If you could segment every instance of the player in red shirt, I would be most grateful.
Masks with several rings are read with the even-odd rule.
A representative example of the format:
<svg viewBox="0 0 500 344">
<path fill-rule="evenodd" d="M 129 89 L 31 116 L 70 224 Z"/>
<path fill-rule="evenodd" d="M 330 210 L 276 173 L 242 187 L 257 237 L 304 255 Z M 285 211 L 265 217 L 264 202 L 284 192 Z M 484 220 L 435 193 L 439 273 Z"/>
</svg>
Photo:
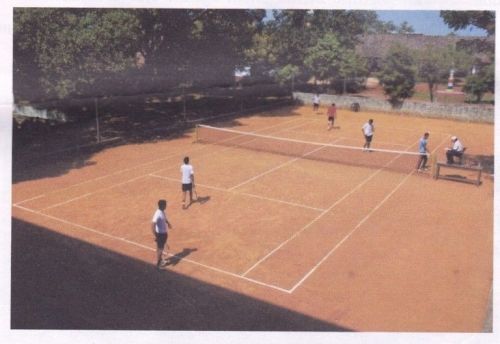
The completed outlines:
<svg viewBox="0 0 500 344">
<path fill-rule="evenodd" d="M 333 128 L 335 119 L 336 117 L 336 107 L 335 103 L 332 103 L 330 107 L 329 107 L 327 111 L 328 123 L 328 130 L 330 130 Z"/>
</svg>

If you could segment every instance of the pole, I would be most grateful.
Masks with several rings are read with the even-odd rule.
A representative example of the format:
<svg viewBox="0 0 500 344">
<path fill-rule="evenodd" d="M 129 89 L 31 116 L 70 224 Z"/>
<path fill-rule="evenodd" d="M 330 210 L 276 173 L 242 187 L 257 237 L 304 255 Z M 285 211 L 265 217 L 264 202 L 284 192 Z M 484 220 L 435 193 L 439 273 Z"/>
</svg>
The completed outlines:
<svg viewBox="0 0 500 344">
<path fill-rule="evenodd" d="M 101 140 L 100 139 L 99 120 L 98 109 L 98 100 L 99 99 L 95 98 L 95 103 L 96 121 L 96 133 L 97 143 L 100 143 Z"/>
<path fill-rule="evenodd" d="M 182 89 L 183 106 L 183 114 L 184 122 L 186 122 L 186 107 L 185 90 L 185 86 L 183 86 Z"/>
</svg>

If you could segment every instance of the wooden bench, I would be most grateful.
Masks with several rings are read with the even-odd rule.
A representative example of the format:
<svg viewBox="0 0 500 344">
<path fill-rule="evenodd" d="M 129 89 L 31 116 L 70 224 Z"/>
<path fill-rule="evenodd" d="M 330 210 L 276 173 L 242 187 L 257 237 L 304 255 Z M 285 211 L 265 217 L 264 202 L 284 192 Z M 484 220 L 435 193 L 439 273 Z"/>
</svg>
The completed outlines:
<svg viewBox="0 0 500 344">
<path fill-rule="evenodd" d="M 449 164 L 445 162 L 437 162 L 434 174 L 434 179 L 440 179 L 438 178 L 444 179 L 458 181 L 480 185 L 481 183 L 482 167 L 479 165 L 457 164 Z M 442 167 L 461 170 L 472 171 L 477 172 L 477 179 L 470 179 L 463 177 L 458 176 L 440 175 L 441 166 Z"/>
</svg>

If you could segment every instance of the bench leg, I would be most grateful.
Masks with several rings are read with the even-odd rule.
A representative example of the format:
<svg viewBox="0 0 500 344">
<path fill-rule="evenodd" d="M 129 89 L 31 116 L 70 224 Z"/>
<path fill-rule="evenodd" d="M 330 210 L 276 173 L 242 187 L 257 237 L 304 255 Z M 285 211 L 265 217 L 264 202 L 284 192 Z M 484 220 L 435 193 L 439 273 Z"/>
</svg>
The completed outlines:
<svg viewBox="0 0 500 344">
<path fill-rule="evenodd" d="M 437 166 L 435 168 L 434 179 L 438 179 L 440 170 L 440 166 L 438 163 Z"/>
</svg>

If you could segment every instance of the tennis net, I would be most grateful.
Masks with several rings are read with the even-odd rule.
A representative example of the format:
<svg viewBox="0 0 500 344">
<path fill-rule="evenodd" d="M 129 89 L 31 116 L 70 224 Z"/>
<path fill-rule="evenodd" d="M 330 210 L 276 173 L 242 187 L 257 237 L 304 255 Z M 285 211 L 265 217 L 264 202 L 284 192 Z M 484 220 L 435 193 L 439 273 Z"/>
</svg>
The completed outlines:
<svg viewBox="0 0 500 344">
<path fill-rule="evenodd" d="M 270 136 L 261 134 L 240 131 L 224 128 L 220 128 L 204 125 L 198 125 L 196 129 L 196 141 L 202 143 L 214 144 L 272 153 L 306 159 L 322 161 L 361 167 L 374 168 L 381 168 L 404 173 L 408 173 L 417 169 L 417 165 L 420 157 L 420 152 L 400 151 L 381 149 L 371 149 L 368 151 L 360 147 L 305 141 L 287 138 Z"/>
</svg>

